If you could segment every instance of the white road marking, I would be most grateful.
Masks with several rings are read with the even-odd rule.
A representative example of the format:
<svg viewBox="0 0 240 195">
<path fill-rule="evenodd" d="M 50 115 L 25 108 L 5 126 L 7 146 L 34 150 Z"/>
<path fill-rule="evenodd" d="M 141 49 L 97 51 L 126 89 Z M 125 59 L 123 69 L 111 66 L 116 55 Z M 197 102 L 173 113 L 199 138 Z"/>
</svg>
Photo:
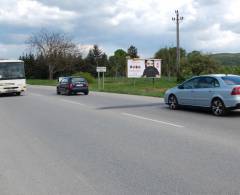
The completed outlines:
<svg viewBox="0 0 240 195">
<path fill-rule="evenodd" d="M 153 119 L 140 116 L 127 113 L 122 113 L 123 115 L 139 119 L 146 120 L 154 122 L 159 123 L 166 125 L 173 126 L 179 128 L 184 128 L 184 126 L 176 124 L 163 121 Z"/>
<path fill-rule="evenodd" d="M 78 102 L 67 100 L 60 100 L 63 102 L 73 104 L 82 106 L 86 106 L 86 105 Z"/>
</svg>

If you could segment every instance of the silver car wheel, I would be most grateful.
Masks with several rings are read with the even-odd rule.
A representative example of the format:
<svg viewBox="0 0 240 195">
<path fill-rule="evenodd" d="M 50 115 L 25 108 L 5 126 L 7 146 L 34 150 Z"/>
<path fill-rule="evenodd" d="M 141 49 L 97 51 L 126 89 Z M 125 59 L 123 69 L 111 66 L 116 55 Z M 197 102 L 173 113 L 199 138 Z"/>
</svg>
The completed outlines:
<svg viewBox="0 0 240 195">
<path fill-rule="evenodd" d="M 169 107 L 172 111 L 173 110 L 177 109 L 178 105 L 178 103 L 177 99 L 174 95 L 170 95 L 168 101 Z"/>
<path fill-rule="evenodd" d="M 220 99 L 215 99 L 214 101 L 213 99 L 212 106 L 212 110 L 213 114 L 217 116 L 221 116 L 225 114 L 225 107 L 223 103 Z"/>
</svg>

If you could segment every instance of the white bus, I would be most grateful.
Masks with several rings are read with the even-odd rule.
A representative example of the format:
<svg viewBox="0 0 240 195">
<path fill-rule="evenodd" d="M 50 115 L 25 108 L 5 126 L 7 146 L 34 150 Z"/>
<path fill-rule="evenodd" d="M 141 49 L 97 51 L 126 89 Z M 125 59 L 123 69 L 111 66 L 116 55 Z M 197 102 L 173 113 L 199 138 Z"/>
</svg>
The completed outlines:
<svg viewBox="0 0 240 195">
<path fill-rule="evenodd" d="M 21 95 L 22 92 L 26 91 L 26 82 L 25 75 L 24 62 L 20 60 L 0 60 L 0 94 L 12 94 Z"/>
</svg>

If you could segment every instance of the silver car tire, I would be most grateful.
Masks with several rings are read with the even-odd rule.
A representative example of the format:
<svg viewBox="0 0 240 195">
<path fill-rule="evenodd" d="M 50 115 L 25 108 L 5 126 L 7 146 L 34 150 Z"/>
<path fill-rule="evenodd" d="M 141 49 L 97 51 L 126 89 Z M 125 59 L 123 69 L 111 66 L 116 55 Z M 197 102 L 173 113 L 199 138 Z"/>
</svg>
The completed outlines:
<svg viewBox="0 0 240 195">
<path fill-rule="evenodd" d="M 172 94 L 172 95 L 169 96 L 168 101 L 169 108 L 172 110 L 174 110 L 178 109 L 178 102 L 176 96 Z"/>
<path fill-rule="evenodd" d="M 226 114 L 226 108 L 222 100 L 218 98 L 217 98 L 213 100 L 211 106 L 212 113 L 216 116 L 222 116 Z"/>
</svg>

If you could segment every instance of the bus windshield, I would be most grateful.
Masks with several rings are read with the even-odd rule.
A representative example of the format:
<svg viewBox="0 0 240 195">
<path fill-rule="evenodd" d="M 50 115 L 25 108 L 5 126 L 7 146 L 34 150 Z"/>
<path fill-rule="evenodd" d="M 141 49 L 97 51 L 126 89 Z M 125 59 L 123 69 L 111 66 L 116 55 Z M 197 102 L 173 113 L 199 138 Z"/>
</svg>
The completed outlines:
<svg viewBox="0 0 240 195">
<path fill-rule="evenodd" d="M 0 80 L 4 80 L 19 79 L 25 79 L 24 63 L 20 62 L 3 62 L 5 63 L 0 63 Z"/>
</svg>

